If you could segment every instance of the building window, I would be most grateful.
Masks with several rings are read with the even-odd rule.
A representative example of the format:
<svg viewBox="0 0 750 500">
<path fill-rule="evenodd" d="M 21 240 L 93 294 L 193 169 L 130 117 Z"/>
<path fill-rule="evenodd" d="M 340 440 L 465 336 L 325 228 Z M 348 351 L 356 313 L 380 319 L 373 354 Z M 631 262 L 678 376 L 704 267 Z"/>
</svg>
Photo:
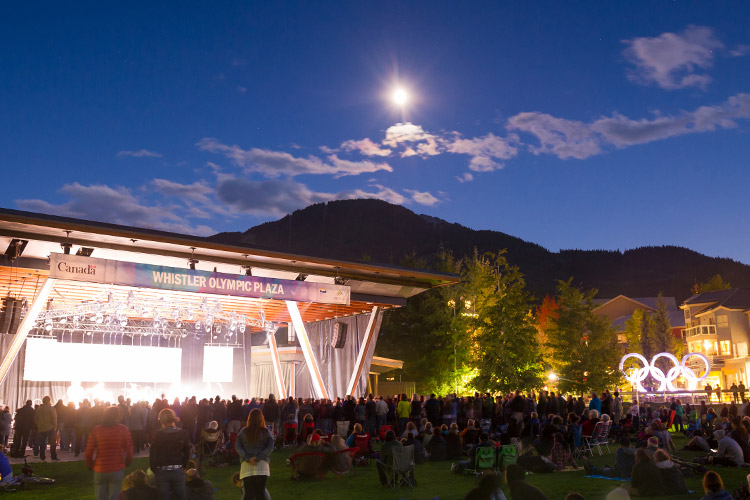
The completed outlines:
<svg viewBox="0 0 750 500">
<path fill-rule="evenodd" d="M 739 357 L 744 357 L 748 355 L 748 344 L 747 342 L 744 342 L 736 344 L 737 353 L 735 354 Z"/>
<path fill-rule="evenodd" d="M 726 315 L 720 315 L 716 317 L 717 321 L 717 326 L 722 327 L 727 327 L 728 325 L 728 316 Z"/>
<path fill-rule="evenodd" d="M 720 349 L 721 355 L 730 355 L 731 353 L 731 345 L 730 341 L 720 341 Z"/>
</svg>

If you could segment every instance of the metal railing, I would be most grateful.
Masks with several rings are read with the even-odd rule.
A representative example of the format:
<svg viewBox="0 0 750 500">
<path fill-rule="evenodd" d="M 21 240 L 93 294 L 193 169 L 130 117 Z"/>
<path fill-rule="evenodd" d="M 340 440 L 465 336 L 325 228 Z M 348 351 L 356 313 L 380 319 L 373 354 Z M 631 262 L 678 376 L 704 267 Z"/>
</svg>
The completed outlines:
<svg viewBox="0 0 750 500">
<path fill-rule="evenodd" d="M 689 328 L 685 328 L 685 338 L 687 338 L 698 335 L 717 335 L 716 325 L 700 325 Z"/>
</svg>

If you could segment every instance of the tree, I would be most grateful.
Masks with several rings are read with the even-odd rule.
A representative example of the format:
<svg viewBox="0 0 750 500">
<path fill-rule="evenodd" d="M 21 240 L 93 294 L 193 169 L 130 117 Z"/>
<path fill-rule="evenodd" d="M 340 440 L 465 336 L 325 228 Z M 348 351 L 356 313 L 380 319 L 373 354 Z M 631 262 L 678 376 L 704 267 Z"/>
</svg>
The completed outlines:
<svg viewBox="0 0 750 500">
<path fill-rule="evenodd" d="M 620 354 L 617 344 L 617 334 L 609 319 L 595 315 L 593 298 L 598 291 L 590 290 L 585 292 L 571 284 L 572 278 L 567 281 L 558 281 L 557 293 L 558 318 L 554 320 L 546 331 L 549 345 L 554 353 L 552 364 L 559 377 L 559 389 L 564 392 L 583 393 L 592 389 L 600 390 L 604 387 L 615 385 L 621 377 L 618 369 Z"/>
<path fill-rule="evenodd" d="M 636 309 L 633 313 L 630 319 L 626 320 L 624 334 L 628 344 L 629 352 L 636 352 L 641 354 L 649 359 L 653 350 L 650 340 L 650 335 L 649 314 L 642 309 Z"/>
<path fill-rule="evenodd" d="M 496 254 L 488 253 L 482 256 L 475 255 L 466 267 L 466 291 L 474 300 L 474 309 L 467 315 L 470 334 L 475 352 L 468 362 L 477 372 L 471 383 L 483 392 L 507 392 L 518 389 L 525 390 L 541 387 L 543 368 L 537 329 L 530 295 L 526 292 L 524 279 L 517 267 L 509 265 L 503 252 Z"/>
<path fill-rule="evenodd" d="M 697 286 L 697 293 L 720 290 L 730 289 L 731 285 L 729 282 L 725 282 L 720 274 L 716 274 Z"/>
</svg>

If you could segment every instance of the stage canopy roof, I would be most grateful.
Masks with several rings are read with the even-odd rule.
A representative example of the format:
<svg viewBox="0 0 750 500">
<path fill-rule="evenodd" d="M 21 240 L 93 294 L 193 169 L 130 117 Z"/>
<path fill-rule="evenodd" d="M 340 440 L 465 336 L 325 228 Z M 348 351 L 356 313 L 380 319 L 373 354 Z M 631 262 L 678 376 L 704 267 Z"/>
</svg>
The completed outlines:
<svg viewBox="0 0 750 500">
<path fill-rule="evenodd" d="M 203 238 L 153 230 L 0 208 L 0 251 L 6 254 L 4 261 L 0 259 L 0 296 L 26 297 L 31 302 L 49 274 L 50 254 L 63 252 L 63 244 L 69 244 L 72 255 L 91 248 L 91 258 L 188 269 L 190 259 L 195 259 L 195 269 L 242 276 L 249 266 L 252 276 L 293 281 L 300 275 L 306 275 L 306 282 L 326 284 L 343 283 L 351 287 L 351 299 L 348 305 L 302 302 L 298 304 L 304 323 L 369 312 L 376 306 L 386 308 L 405 305 L 407 298 L 434 287 L 457 283 L 459 278 L 455 275 L 361 262 L 348 262 L 217 243 Z M 223 309 L 252 317 L 262 308 L 268 321 L 288 323 L 291 319 L 283 300 L 255 299 L 226 295 L 212 295 L 194 292 L 140 289 L 139 294 L 152 294 L 155 300 L 167 294 L 179 294 L 181 299 L 199 304 L 206 296 L 221 300 Z M 80 302 L 112 293 L 116 298 L 124 298 L 132 287 L 78 281 L 58 280 L 51 296 L 54 300 Z M 17 247 L 22 251 L 17 258 L 9 259 Z"/>
</svg>

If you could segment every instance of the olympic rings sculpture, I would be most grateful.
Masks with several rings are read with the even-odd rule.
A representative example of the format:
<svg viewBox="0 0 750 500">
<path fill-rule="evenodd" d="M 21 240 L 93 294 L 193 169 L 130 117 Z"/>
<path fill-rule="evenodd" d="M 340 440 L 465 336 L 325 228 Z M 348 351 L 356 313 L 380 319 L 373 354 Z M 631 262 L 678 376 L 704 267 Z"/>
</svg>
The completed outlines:
<svg viewBox="0 0 750 500">
<path fill-rule="evenodd" d="M 621 358 L 619 369 L 626 379 L 637 387 L 639 392 L 647 392 L 641 383 L 647 378 L 649 374 L 656 380 L 660 382 L 657 392 L 672 391 L 678 390 L 673 385 L 674 381 L 681 376 L 696 383 L 706 379 L 710 371 L 710 361 L 705 355 L 695 352 L 689 353 L 682 357 L 681 363 L 674 355 L 666 352 L 662 352 L 653 356 L 650 363 L 645 357 L 637 353 L 629 353 Z M 699 378 L 692 369 L 687 367 L 687 360 L 695 355 L 705 363 L 705 371 Z M 643 365 L 643 367 L 635 370 L 632 374 L 628 375 L 624 370 L 625 361 L 630 358 L 637 358 Z M 667 358 L 674 364 L 665 375 L 662 369 L 656 366 L 655 361 L 660 358 Z"/>
</svg>

